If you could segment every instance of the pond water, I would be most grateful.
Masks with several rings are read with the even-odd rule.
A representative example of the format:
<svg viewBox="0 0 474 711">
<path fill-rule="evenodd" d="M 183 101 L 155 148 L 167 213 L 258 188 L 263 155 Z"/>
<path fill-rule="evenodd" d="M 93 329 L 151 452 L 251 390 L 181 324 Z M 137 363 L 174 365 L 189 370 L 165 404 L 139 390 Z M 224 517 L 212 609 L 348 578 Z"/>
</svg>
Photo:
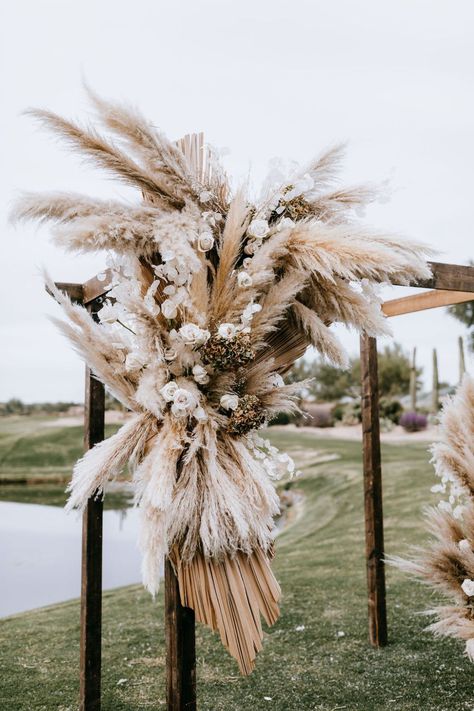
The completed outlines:
<svg viewBox="0 0 474 711">
<path fill-rule="evenodd" d="M 76 513 L 66 514 L 62 508 L 49 505 L 0 501 L 0 616 L 5 616 L 77 597 L 80 593 L 81 543 L 81 519 Z M 138 510 L 131 508 L 104 511 L 103 558 L 103 588 L 107 589 L 141 581 L 140 566 L 141 556 L 136 543 L 138 536 Z"/>
</svg>

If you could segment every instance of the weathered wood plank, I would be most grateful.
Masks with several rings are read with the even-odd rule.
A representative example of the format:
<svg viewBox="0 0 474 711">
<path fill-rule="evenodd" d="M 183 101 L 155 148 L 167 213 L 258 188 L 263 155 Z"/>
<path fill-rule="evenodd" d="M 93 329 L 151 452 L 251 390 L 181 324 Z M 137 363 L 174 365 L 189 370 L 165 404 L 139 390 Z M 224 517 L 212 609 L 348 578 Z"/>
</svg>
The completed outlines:
<svg viewBox="0 0 474 711">
<path fill-rule="evenodd" d="M 111 289 L 112 271 L 109 267 L 101 273 L 91 278 L 82 285 L 83 293 L 83 301 L 85 305 L 95 300 L 100 297 L 103 297 Z"/>
<path fill-rule="evenodd" d="M 73 302 L 83 303 L 83 285 L 79 283 L 59 282 L 55 282 L 56 287 L 61 291 L 65 292 Z M 48 288 L 46 286 L 46 290 L 50 293 Z"/>
<path fill-rule="evenodd" d="M 428 280 L 413 282 L 411 287 L 457 291 L 474 292 L 474 267 L 463 265 L 429 262 L 433 272 L 433 277 Z M 69 288 L 74 292 L 73 300 L 82 300 L 85 305 L 101 296 L 105 295 L 110 287 L 111 269 L 105 269 L 101 275 L 96 275 L 83 284 L 56 283 L 59 288 L 70 293 Z"/>
<path fill-rule="evenodd" d="M 193 610 L 182 606 L 179 593 L 178 581 L 170 561 L 166 557 L 165 564 L 165 614 L 166 636 L 166 659 L 167 707 L 168 711 L 196 711 L 196 671 L 195 648 L 195 615 Z"/>
<path fill-rule="evenodd" d="M 368 591 L 369 638 L 372 645 L 378 647 L 387 644 L 386 596 L 385 587 L 385 573 L 383 560 L 384 546 L 381 459 L 378 403 L 379 399 L 378 388 L 377 349 L 376 339 L 362 334 L 361 341 L 362 417 L 363 439 L 363 464 L 365 519 L 367 577 Z"/>
<path fill-rule="evenodd" d="M 102 544 L 103 522 L 103 500 L 90 497 L 83 515 L 82 536 L 81 602 L 80 643 L 80 711 L 100 711 L 101 703 L 101 645 L 102 603 Z M 86 367 L 85 411 L 84 420 L 84 447 L 87 451 L 104 438 L 105 393 L 103 385 L 93 377 L 90 369 Z M 92 313 L 96 313 L 97 305 L 93 304 L 89 307 Z"/>
<path fill-rule="evenodd" d="M 458 291 L 474 292 L 474 266 L 469 266 L 435 262 L 429 262 L 432 272 L 432 278 L 411 283 L 410 286 L 431 289 L 438 289 Z"/>
<path fill-rule="evenodd" d="M 445 290 L 434 290 L 415 294 L 387 301 L 383 303 L 382 310 L 386 316 L 390 317 L 417 312 L 419 311 L 466 302 L 474 300 L 474 293 L 470 292 L 461 292 Z"/>
</svg>

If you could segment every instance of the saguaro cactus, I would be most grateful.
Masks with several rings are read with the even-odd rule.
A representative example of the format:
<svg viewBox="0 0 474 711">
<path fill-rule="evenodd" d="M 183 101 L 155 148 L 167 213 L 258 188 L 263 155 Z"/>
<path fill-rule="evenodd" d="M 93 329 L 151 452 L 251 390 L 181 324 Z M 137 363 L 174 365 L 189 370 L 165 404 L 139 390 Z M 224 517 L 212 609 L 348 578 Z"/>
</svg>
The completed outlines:
<svg viewBox="0 0 474 711">
<path fill-rule="evenodd" d="M 433 369 L 432 392 L 432 397 L 431 410 L 432 414 L 437 414 L 439 409 L 439 382 L 438 367 L 437 352 L 435 348 L 433 350 Z"/>
<path fill-rule="evenodd" d="M 459 354 L 459 382 L 461 382 L 464 374 L 466 370 L 465 363 L 464 345 L 462 336 L 459 336 L 458 340 Z"/>
<path fill-rule="evenodd" d="M 412 360 L 412 364 L 410 374 L 410 395 L 411 409 L 414 413 L 416 411 L 417 403 L 417 384 L 416 361 L 416 346 L 413 350 Z"/>
</svg>

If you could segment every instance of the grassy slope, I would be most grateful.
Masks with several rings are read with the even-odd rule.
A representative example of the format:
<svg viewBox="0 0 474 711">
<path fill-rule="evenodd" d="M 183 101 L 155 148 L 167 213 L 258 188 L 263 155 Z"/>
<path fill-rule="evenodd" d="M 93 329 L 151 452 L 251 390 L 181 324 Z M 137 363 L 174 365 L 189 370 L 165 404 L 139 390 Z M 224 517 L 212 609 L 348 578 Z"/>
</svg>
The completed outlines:
<svg viewBox="0 0 474 711">
<path fill-rule="evenodd" d="M 280 447 L 293 451 L 304 464 L 304 476 L 292 484 L 305 494 L 304 512 L 279 538 L 275 568 L 284 593 L 281 619 L 268 633 L 254 675 L 240 679 L 233 663 L 214 636 L 206 629 L 198 628 L 198 694 L 200 711 L 323 710 L 373 711 L 378 709 L 452 711 L 473 708 L 472 666 L 462 656 L 462 645 L 452 640 L 434 640 L 422 631 L 426 620 L 415 613 L 433 604 L 430 592 L 389 569 L 388 573 L 389 647 L 379 651 L 368 648 L 363 543 L 363 515 L 359 444 L 352 442 L 312 439 L 310 434 L 273 431 L 272 436 Z M 0 707 L 15 711 L 38 709 L 77 710 L 78 674 L 78 603 L 73 602 L 10 618 L 0 624 L 0 659 L 3 690 Z M 138 711 L 164 708 L 164 647 L 162 595 L 154 604 L 140 586 L 106 593 L 104 601 L 104 658 L 103 711 Z M 420 508 L 424 504 L 433 476 L 424 444 L 383 448 L 387 550 L 398 553 L 421 538 Z M 313 447 L 339 453 L 341 459 L 313 467 L 311 461 Z"/>
<path fill-rule="evenodd" d="M 0 419 L 0 479 L 11 481 L 28 479 L 30 481 L 40 480 L 45 481 L 66 480 L 70 475 L 73 463 L 83 453 L 82 426 L 60 427 L 52 425 L 56 417 L 49 419 L 33 417 L 12 417 Z M 118 425 L 106 425 L 106 436 L 116 432 Z"/>
</svg>

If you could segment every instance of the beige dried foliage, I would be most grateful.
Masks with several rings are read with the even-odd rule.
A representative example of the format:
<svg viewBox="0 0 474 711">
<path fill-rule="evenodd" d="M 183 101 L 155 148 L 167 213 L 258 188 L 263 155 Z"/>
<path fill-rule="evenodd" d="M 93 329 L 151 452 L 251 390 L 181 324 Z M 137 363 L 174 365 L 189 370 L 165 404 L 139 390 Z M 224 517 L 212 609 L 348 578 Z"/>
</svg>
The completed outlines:
<svg viewBox="0 0 474 711">
<path fill-rule="evenodd" d="M 429 276 L 425 247 L 369 231 L 354 222 L 354 209 L 373 199 L 370 188 L 340 188 L 335 182 L 343 147 L 333 147 L 290 178 L 313 185 L 310 191 L 285 201 L 291 182 L 269 193 L 262 203 L 253 204 L 243 187 L 233 195 L 224 171 L 201 134 L 172 143 L 134 108 L 101 99 L 88 89 L 98 119 L 106 134 L 45 111 L 30 112 L 37 120 L 96 165 L 138 190 L 139 202 L 131 204 L 66 193 L 26 194 L 15 206 L 13 218 L 52 223 L 55 242 L 73 252 L 110 250 L 114 256 L 110 270 L 112 289 L 97 323 L 87 309 L 72 302 L 48 280 L 48 287 L 68 319 L 58 325 L 95 374 L 134 415 L 117 434 L 91 450 L 76 464 L 68 507 L 82 508 L 91 494 L 100 494 L 129 461 L 141 518 L 144 584 L 155 594 L 164 556 L 170 554 L 178 573 L 182 600 L 195 607 L 197 617 L 216 629 L 245 674 L 250 672 L 262 639 L 260 613 L 271 625 L 278 617 L 279 588 L 269 568 L 279 503 L 267 457 L 259 455 L 255 426 L 281 411 L 296 412 L 298 385 L 282 386 L 276 375 L 285 373 L 312 343 L 321 354 L 342 365 L 345 360 L 329 324 L 338 321 L 375 336 L 387 331 L 378 300 L 369 286 L 381 281 L 405 282 Z M 471 558 L 457 556 L 454 539 L 440 546 L 428 567 L 443 585 L 454 587 L 461 571 L 471 571 Z M 473 485 L 467 430 L 462 444 L 448 453 L 440 448 L 438 455 L 446 467 L 463 471 L 465 484 Z M 218 354 L 224 369 L 205 354 Z M 459 431 L 459 424 L 446 422 L 447 430 Z M 218 331 L 231 334 L 228 342 Z"/>
<path fill-rule="evenodd" d="M 474 504 L 472 483 L 474 479 L 474 380 L 466 374 L 457 392 L 445 405 L 440 418 L 441 441 L 432 446 L 433 461 L 437 474 L 449 489 L 444 494 L 453 496 L 454 502 L 442 502 L 438 508 L 431 508 L 427 511 L 425 520 L 427 530 L 431 537 L 427 546 L 415 549 L 411 558 L 390 557 L 388 562 L 419 579 L 429 586 L 438 590 L 455 604 L 429 609 L 428 614 L 436 615 L 437 620 L 427 628 L 438 636 L 450 636 L 466 641 L 466 654 L 474 662 L 474 595 L 470 594 L 469 581 L 474 581 Z"/>
</svg>

